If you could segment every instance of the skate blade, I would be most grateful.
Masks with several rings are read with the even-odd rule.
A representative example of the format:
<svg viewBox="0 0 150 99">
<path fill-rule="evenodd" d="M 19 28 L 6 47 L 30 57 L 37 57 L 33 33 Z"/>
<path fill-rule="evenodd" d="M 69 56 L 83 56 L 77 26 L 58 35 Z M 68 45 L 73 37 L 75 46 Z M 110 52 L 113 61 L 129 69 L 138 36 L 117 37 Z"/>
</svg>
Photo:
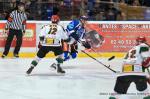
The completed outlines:
<svg viewBox="0 0 150 99">
<path fill-rule="evenodd" d="M 50 70 L 52 71 L 56 71 L 56 69 L 54 67 L 50 66 Z"/>
<path fill-rule="evenodd" d="M 64 74 L 66 73 L 57 72 L 57 75 L 62 76 L 66 75 Z"/>
</svg>

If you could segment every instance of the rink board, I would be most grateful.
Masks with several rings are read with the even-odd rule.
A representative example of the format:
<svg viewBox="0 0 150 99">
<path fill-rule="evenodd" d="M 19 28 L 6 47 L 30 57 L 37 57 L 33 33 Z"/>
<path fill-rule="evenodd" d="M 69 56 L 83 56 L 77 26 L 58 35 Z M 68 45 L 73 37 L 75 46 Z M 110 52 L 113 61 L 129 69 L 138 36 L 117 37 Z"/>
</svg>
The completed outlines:
<svg viewBox="0 0 150 99">
<path fill-rule="evenodd" d="M 98 53 L 95 53 L 93 51 L 89 51 L 90 54 L 95 57 L 109 57 L 113 55 L 114 56 L 119 57 L 123 57 L 125 52 L 126 52 L 130 49 L 135 45 L 135 40 L 137 36 L 145 36 L 149 44 L 150 42 L 150 21 L 91 21 L 87 22 L 89 23 L 86 27 L 87 31 L 94 30 L 95 30 L 104 37 L 104 40 L 103 45 L 95 49 L 96 51 Z M 20 57 L 35 57 L 36 53 L 38 50 L 37 45 L 38 47 L 39 39 L 38 35 L 41 28 L 41 27 L 50 23 L 49 21 L 27 21 L 27 27 L 26 32 L 23 38 L 23 43 L 20 52 Z M 7 35 L 3 33 L 5 26 L 6 21 L 0 21 L 0 55 L 3 52 Z M 16 39 L 14 39 L 11 47 L 9 56 L 11 57 L 14 49 Z M 65 26 L 71 21 L 61 21 L 60 23 L 63 27 L 67 27 Z M 79 52 L 79 57 L 87 57 L 84 53 L 80 53 L 80 50 Z M 54 55 L 53 54 L 49 54 L 46 56 L 50 57 L 54 57 Z M 101 54 L 99 55 L 100 54 L 96 54 L 99 53 Z"/>
<path fill-rule="evenodd" d="M 91 52 L 93 53 L 90 52 L 89 54 L 94 57 L 105 58 L 110 58 L 108 57 L 114 56 L 120 58 L 124 57 L 125 53 L 114 52 L 110 53 L 95 53 Z M 19 56 L 22 58 L 32 58 L 36 56 L 36 53 L 31 52 L 27 53 L 25 52 L 21 52 Z M 78 55 L 78 57 L 83 58 L 85 58 L 90 57 L 86 55 L 86 54 L 79 52 Z M 50 52 L 50 54 L 49 52 L 46 56 L 46 58 L 55 57 L 54 54 Z M 9 58 L 13 57 L 13 53 L 11 51 L 8 55 L 8 59 Z M 3 54 L 1 53 L 0 53 L 1 56 Z"/>
</svg>

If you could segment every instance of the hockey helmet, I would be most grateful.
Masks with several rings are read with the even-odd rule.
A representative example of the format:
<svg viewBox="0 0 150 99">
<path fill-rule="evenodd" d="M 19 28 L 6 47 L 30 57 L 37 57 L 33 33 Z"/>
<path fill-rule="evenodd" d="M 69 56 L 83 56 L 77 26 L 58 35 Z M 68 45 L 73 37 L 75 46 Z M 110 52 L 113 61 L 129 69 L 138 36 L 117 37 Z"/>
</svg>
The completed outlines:
<svg viewBox="0 0 150 99">
<path fill-rule="evenodd" d="M 137 43 L 138 42 L 142 42 L 142 43 L 146 42 L 146 38 L 144 36 L 140 36 L 136 38 Z"/>
<path fill-rule="evenodd" d="M 88 17 L 84 15 L 82 16 L 80 16 L 80 20 L 88 20 Z"/>
<path fill-rule="evenodd" d="M 58 23 L 60 20 L 59 16 L 57 15 L 53 15 L 51 18 L 52 23 Z"/>
</svg>

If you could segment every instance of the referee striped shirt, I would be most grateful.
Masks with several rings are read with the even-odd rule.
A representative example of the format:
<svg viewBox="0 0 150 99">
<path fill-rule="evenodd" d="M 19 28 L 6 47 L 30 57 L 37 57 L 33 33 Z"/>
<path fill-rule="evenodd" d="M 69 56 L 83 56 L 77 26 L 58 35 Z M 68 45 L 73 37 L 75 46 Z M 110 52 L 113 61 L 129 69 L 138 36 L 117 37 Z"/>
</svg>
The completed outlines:
<svg viewBox="0 0 150 99">
<path fill-rule="evenodd" d="M 26 27 L 27 14 L 26 16 L 25 12 L 20 12 L 17 10 L 15 10 L 11 12 L 6 24 L 6 27 L 4 28 L 8 29 L 12 29 L 25 31 Z"/>
</svg>

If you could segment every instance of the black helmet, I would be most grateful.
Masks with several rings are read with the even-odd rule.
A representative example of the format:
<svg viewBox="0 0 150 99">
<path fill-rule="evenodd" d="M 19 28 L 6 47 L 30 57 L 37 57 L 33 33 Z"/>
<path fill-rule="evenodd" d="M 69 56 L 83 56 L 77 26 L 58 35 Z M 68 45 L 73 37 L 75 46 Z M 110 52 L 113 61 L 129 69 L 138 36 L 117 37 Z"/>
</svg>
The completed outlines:
<svg viewBox="0 0 150 99">
<path fill-rule="evenodd" d="M 25 6 L 25 3 L 21 2 L 19 2 L 18 6 Z"/>
<path fill-rule="evenodd" d="M 84 15 L 82 16 L 80 16 L 80 20 L 88 20 L 88 17 Z"/>
</svg>

